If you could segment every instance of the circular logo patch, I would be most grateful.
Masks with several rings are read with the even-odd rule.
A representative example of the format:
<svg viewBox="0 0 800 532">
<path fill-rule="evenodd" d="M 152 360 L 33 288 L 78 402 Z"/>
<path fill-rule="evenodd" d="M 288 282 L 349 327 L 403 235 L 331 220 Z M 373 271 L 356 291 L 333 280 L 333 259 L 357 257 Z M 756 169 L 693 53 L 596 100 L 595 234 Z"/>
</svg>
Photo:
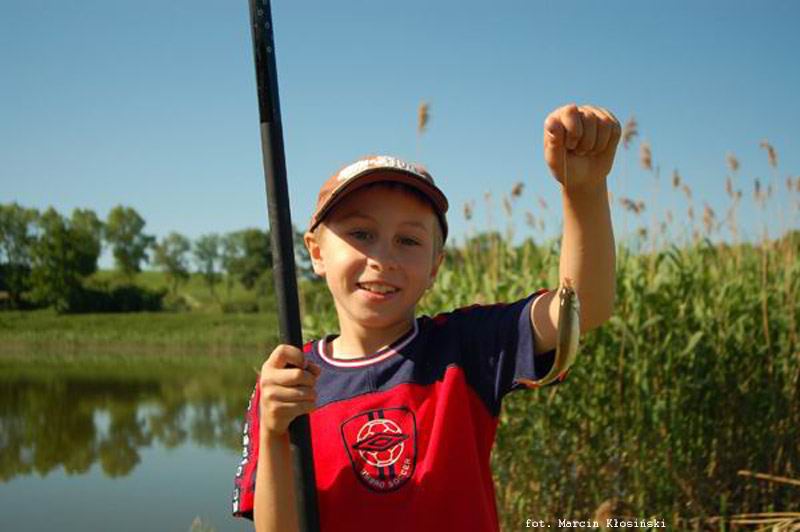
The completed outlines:
<svg viewBox="0 0 800 532">
<path fill-rule="evenodd" d="M 416 462 L 416 424 L 413 412 L 404 407 L 368 410 L 350 418 L 341 425 L 343 442 L 357 478 L 372 491 L 387 492 L 398 489 L 412 477 Z"/>
</svg>

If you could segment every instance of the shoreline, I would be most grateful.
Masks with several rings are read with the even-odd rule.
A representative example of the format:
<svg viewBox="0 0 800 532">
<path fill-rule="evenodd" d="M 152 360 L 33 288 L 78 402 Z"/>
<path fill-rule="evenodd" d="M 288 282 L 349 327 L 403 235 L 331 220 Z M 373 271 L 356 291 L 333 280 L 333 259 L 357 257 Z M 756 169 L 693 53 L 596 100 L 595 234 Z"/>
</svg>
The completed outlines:
<svg viewBox="0 0 800 532">
<path fill-rule="evenodd" d="M 0 312 L 0 355 L 21 355 L 39 352 L 59 354 L 85 352 L 114 354 L 193 353 L 228 355 L 262 353 L 279 342 L 278 318 L 273 314 L 226 314 L 193 312 L 173 313 L 68 314 L 58 315 L 50 310 Z"/>
</svg>

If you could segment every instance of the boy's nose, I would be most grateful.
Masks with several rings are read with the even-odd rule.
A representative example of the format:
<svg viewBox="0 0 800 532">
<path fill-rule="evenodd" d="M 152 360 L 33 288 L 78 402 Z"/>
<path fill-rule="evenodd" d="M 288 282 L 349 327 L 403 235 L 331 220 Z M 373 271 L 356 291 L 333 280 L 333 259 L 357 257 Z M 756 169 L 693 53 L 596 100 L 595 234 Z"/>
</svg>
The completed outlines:
<svg viewBox="0 0 800 532">
<path fill-rule="evenodd" d="M 397 261 L 390 243 L 377 243 L 368 255 L 368 264 L 373 267 L 377 267 L 381 269 L 393 269 L 397 268 Z"/>
</svg>

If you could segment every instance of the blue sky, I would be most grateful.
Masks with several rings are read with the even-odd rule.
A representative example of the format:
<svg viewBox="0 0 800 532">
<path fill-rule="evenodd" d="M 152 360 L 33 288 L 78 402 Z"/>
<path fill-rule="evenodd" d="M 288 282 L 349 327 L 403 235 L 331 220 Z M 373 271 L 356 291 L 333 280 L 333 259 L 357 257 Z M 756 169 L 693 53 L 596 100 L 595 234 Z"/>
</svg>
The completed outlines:
<svg viewBox="0 0 800 532">
<path fill-rule="evenodd" d="M 729 204 L 724 188 L 726 153 L 734 153 L 742 164 L 734 184 L 744 192 L 739 225 L 751 239 L 766 221 L 773 236 L 780 231 L 780 211 L 797 213 L 798 193 L 786 193 L 785 177 L 800 175 L 798 33 L 800 6 L 797 2 L 691 2 L 421 1 L 273 1 L 280 90 L 293 221 L 298 227 L 307 224 L 320 184 L 338 168 L 366 153 L 388 153 L 425 163 L 449 197 L 452 234 L 459 240 L 470 227 L 461 215 L 465 201 L 475 200 L 474 230 L 488 227 L 484 193 L 492 192 L 492 226 L 504 230 L 507 224 L 500 200 L 520 180 L 526 187 L 514 210 L 517 237 L 552 238 L 561 221 L 559 190 L 544 164 L 541 145 L 542 123 L 549 111 L 568 102 L 595 103 L 609 108 L 623 121 L 635 114 L 641 134 L 628 152 L 621 149 L 608 183 L 612 194 L 646 202 L 645 221 L 671 207 L 676 219 L 686 219 L 686 203 L 669 181 L 676 168 L 692 189 L 696 214 L 706 201 L 721 218 Z M 65 214 L 77 207 L 93 208 L 102 218 L 117 203 L 135 207 L 147 221 L 146 230 L 161 237 L 173 229 L 191 237 L 267 224 L 247 1 L 2 0 L 0 27 L 0 200 L 43 209 L 51 204 Z M 764 214 L 753 205 L 753 179 L 776 179 L 777 191 Z M 648 140 L 660 173 L 657 198 L 653 175 L 639 168 L 639 141 Z M 612 208 L 617 241 L 639 224 L 615 202 Z M 431 105 L 430 129 L 419 139 L 416 130 L 417 106 L 424 100 Z M 779 167 L 774 173 L 759 142 L 766 138 L 777 148 Z M 546 229 L 533 231 L 525 225 L 525 210 L 548 221 Z M 798 219 L 784 214 L 783 227 L 797 227 Z M 538 195 L 550 206 L 542 211 Z"/>
</svg>

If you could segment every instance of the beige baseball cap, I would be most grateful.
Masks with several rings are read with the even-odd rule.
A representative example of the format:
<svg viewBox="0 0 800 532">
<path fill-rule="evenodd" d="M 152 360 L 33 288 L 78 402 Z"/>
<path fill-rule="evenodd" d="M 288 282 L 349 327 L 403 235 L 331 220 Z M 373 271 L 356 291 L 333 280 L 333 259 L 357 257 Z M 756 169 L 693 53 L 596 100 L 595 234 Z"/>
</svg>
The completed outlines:
<svg viewBox="0 0 800 532">
<path fill-rule="evenodd" d="M 421 166 L 407 162 L 395 157 L 384 155 L 376 155 L 362 158 L 344 167 L 331 176 L 323 185 L 319 193 L 316 209 L 310 220 L 309 231 L 313 231 L 330 211 L 338 203 L 348 194 L 366 185 L 377 182 L 399 182 L 413 187 L 423 193 L 431 202 L 442 229 L 444 243 L 447 237 L 448 229 L 445 215 L 448 209 L 448 202 L 445 195 L 435 184 L 432 176 Z"/>
</svg>

